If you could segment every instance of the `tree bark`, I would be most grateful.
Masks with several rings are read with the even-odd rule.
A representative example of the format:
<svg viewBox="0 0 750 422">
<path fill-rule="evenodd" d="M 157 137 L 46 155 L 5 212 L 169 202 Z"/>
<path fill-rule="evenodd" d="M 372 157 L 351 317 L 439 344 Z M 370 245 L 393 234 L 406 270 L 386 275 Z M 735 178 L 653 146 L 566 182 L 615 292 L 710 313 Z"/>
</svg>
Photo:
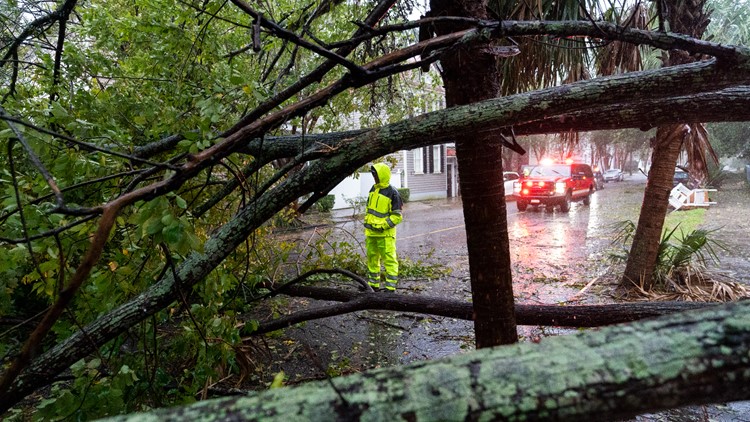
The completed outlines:
<svg viewBox="0 0 750 422">
<path fill-rule="evenodd" d="M 503 176 L 502 145 L 494 141 L 492 133 L 475 131 L 456 138 L 456 150 L 460 186 L 466 231 L 475 329 L 476 347 L 481 348 L 518 342 L 515 317 L 509 241 Z M 446 52 L 440 59 L 447 107 L 468 104 L 496 97 L 500 94 L 501 73 L 498 68 L 495 56 L 483 51 L 488 43 L 480 43 Z M 431 13 L 435 16 L 463 16 L 480 19 L 488 19 L 485 1 L 469 0 L 456 1 L 448 0 L 431 0 Z M 455 25 L 436 25 L 438 35 L 453 32 L 458 29 Z"/>
<path fill-rule="evenodd" d="M 648 290 L 653 285 L 653 273 L 655 269 L 664 222 L 669 204 L 668 200 L 672 187 L 672 181 L 683 138 L 686 134 L 687 125 L 675 125 L 658 128 L 656 135 L 656 143 L 653 148 L 652 157 L 652 163 L 636 230 L 623 277 L 626 288 L 634 284 Z"/>
<path fill-rule="evenodd" d="M 303 420 L 551 420 L 569 421 L 590 420 L 619 420 L 643 413 L 682 406 L 750 399 L 750 301 L 690 312 L 568 336 L 543 339 L 539 344 L 527 343 L 480 350 L 436 361 L 420 362 L 401 367 L 378 369 L 359 374 L 252 394 L 246 397 L 235 397 L 206 401 L 189 406 L 112 418 L 113 421 L 147 421 L 192 420 L 211 417 L 224 419 L 280 421 Z"/>
<path fill-rule="evenodd" d="M 691 136 L 689 125 L 667 125 L 658 129 L 653 143 L 652 164 L 644 195 L 644 200 L 622 280 L 623 288 L 630 288 L 634 283 L 647 290 L 653 287 L 654 281 L 653 276 L 656 266 L 664 222 L 668 208 L 668 199 L 672 186 L 675 168 L 685 138 Z M 662 3 L 667 7 L 666 16 L 672 32 L 688 35 L 700 39 L 709 21 L 708 17 L 704 10 L 705 0 L 666 0 Z M 666 66 L 673 66 L 695 62 L 701 58 L 680 50 L 670 50 Z"/>
<path fill-rule="evenodd" d="M 427 296 L 403 295 L 393 295 L 386 293 L 365 293 L 318 287 L 293 286 L 283 290 L 282 294 L 291 296 L 311 298 L 323 301 L 344 302 L 340 305 L 326 305 L 300 311 L 269 321 L 260 323 L 259 327 L 252 335 L 258 335 L 293 326 L 298 323 L 364 310 L 385 310 L 420 313 L 472 321 L 474 317 L 473 304 L 462 301 Z M 699 309 L 718 305 L 714 303 L 684 302 L 637 302 L 618 304 L 569 306 L 555 305 L 514 305 L 515 317 L 518 325 L 580 327 L 598 327 L 650 318 L 688 310 Z"/>
</svg>

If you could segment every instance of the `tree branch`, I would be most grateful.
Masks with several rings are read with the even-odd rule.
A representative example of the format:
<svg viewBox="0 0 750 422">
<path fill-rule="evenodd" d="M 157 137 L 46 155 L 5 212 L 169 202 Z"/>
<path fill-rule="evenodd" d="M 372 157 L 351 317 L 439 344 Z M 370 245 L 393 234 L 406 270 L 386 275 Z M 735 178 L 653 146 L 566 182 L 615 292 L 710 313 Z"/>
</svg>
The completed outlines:
<svg viewBox="0 0 750 422">
<path fill-rule="evenodd" d="M 12 123 L 6 120 L 6 123 L 13 132 L 15 137 L 25 150 L 31 162 L 44 179 L 54 194 L 56 201 L 56 207 L 53 211 L 69 215 L 88 215 L 101 213 L 101 209 L 97 208 L 68 208 L 65 204 L 63 196 L 55 180 L 26 140 L 24 134 Z M 0 116 L 8 115 L 2 106 L 0 106 Z"/>
<path fill-rule="evenodd" d="M 566 421 L 589 420 L 625 420 L 642 413 L 684 406 L 750 399 L 750 301 L 721 306 L 565 336 L 544 339 L 538 344 L 528 343 L 477 350 L 434 361 L 418 362 L 400 367 L 381 368 L 333 379 L 335 391 L 326 381 L 264 391 L 241 397 L 229 397 L 171 409 L 160 409 L 144 414 L 119 416 L 114 421 L 199 419 L 216 413 L 232 419 L 285 421 L 311 418 L 330 421 L 344 416 L 353 420 L 554 420 Z M 346 399 L 346 406 L 336 392 L 341 392 Z"/>
<path fill-rule="evenodd" d="M 274 22 L 265 18 L 242 0 L 231 0 L 238 8 L 259 21 L 262 26 L 268 29 L 279 38 L 288 41 L 313 52 L 346 68 L 355 75 L 366 75 L 367 71 L 335 52 L 331 51 L 309 42 L 298 36 L 292 32 L 286 30 L 278 25 Z"/>
<path fill-rule="evenodd" d="M 21 44 L 28 38 L 32 36 L 46 27 L 48 27 L 69 14 L 75 7 L 77 3 L 77 0 L 66 0 L 57 10 L 33 21 L 13 40 L 13 42 L 6 46 L 7 51 L 0 61 L 0 67 L 2 67 L 8 62 L 10 58 L 17 55 L 17 51 Z"/>
<path fill-rule="evenodd" d="M 332 60 L 327 60 L 311 72 L 304 76 L 288 87 L 272 97 L 268 99 L 242 118 L 234 125 L 229 129 L 220 135 L 220 137 L 226 137 L 236 132 L 241 128 L 251 122 L 256 120 L 287 100 L 291 98 L 303 89 L 316 82 L 320 81 L 328 72 L 334 68 L 337 63 Z M 366 25 L 374 26 L 382 19 L 390 8 L 395 4 L 396 0 L 381 0 L 372 10 L 365 20 Z M 352 45 L 335 51 L 339 56 L 346 57 L 353 51 L 356 46 Z M 354 33 L 355 37 L 364 33 L 362 29 L 360 29 Z"/>
<path fill-rule="evenodd" d="M 170 169 L 174 170 L 179 167 L 166 163 L 161 163 L 148 160 L 143 158 L 138 154 L 131 155 L 116 151 L 89 143 L 81 141 L 61 133 L 38 126 L 19 118 L 13 116 L 6 113 L 4 109 L 0 106 L 0 119 L 4 120 L 10 125 L 11 122 L 27 127 L 41 133 L 60 139 L 77 146 L 86 151 L 95 151 L 122 158 L 135 162 L 150 165 L 157 168 L 164 169 Z M 173 137 L 180 137 L 173 146 L 182 139 L 180 134 Z M 172 143 L 170 136 L 167 141 Z"/>
<path fill-rule="evenodd" d="M 375 293 L 345 291 L 338 289 L 304 286 L 291 286 L 278 293 L 290 296 L 310 298 L 323 301 L 332 301 L 343 302 L 338 305 L 327 305 L 295 312 L 289 315 L 261 323 L 252 336 L 263 334 L 292 326 L 299 323 L 364 310 L 384 310 L 419 313 L 473 321 L 473 305 L 464 301 L 418 295 L 396 295 L 381 292 Z M 714 303 L 682 302 L 638 302 L 634 303 L 579 306 L 545 305 L 515 305 L 516 318 L 518 325 L 581 327 L 597 327 L 634 321 L 689 310 L 700 309 L 718 305 Z"/>
</svg>

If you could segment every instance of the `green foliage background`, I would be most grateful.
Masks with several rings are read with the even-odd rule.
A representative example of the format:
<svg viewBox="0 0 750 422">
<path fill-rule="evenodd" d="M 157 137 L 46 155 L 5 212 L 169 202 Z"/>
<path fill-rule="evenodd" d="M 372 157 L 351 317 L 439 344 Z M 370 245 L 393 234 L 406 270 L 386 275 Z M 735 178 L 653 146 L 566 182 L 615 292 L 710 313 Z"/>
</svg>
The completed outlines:
<svg viewBox="0 0 750 422">
<path fill-rule="evenodd" d="M 176 134 L 183 138 L 172 151 L 149 159 L 157 161 L 179 154 L 194 154 L 213 145 L 228 128 L 250 110 L 319 65 L 323 59 L 263 32 L 260 52 L 250 48 L 253 19 L 226 1 L 115 0 L 79 2 L 68 25 L 59 81 L 54 82 L 55 50 L 42 42 L 25 43 L 18 51 L 22 62 L 15 85 L 11 64 L 0 68 L 2 112 L 21 119 L 14 124 L 61 188 L 65 203 L 69 208 L 99 206 L 143 183 L 169 175 L 169 170 L 134 179 L 140 163 L 93 149 L 99 148 L 131 154 L 139 147 Z M 36 406 L 38 419 L 66 418 L 87 419 L 197 400 L 202 390 L 221 377 L 247 370 L 237 358 L 243 339 L 257 323 L 247 319 L 258 283 L 281 281 L 314 268 L 338 267 L 362 273 L 359 245 L 320 236 L 304 245 L 291 240 L 280 242 L 277 231 L 295 218 L 292 211 L 258 230 L 202 283 L 181 293 L 180 300 L 71 368 L 72 381 L 56 383 L 47 397 Z M 245 194 L 233 195 L 198 217 L 192 212 L 238 170 L 252 163 L 253 156 L 233 156 L 218 167 L 187 182 L 178 192 L 136 204 L 119 215 L 101 260 L 66 313 L 53 328 L 54 339 L 62 339 L 146 289 L 192 253 L 199 253 L 210 232 L 229 220 L 243 203 Z M 0 127 L 0 300 L 0 318 L 34 321 L 60 294 L 89 244 L 97 220 L 59 214 L 49 187 L 8 125 Z M 423 110 L 440 96 L 433 91 L 434 77 L 391 77 L 342 96 L 277 130 L 276 134 L 331 131 L 400 120 L 413 110 Z M 336 42 L 355 31 L 374 1 L 332 2 L 330 8 L 302 7 L 295 1 L 278 1 L 261 6 L 261 13 L 298 33 L 304 25 L 322 42 Z M 10 39 L 35 19 L 51 12 L 59 4 L 24 1 L 1 3 L 2 39 Z M 375 39 L 352 56 L 360 64 L 415 38 L 413 31 Z M 30 325 L 20 323 L 1 333 L 0 358 L 6 365 L 25 339 Z M 294 103 L 345 72 L 340 67 L 288 101 Z M 274 170 L 269 166 L 244 185 L 247 194 L 262 186 Z M 395 9 L 383 23 L 408 15 L 409 3 Z M 414 88 L 426 92 L 421 96 L 403 95 Z"/>
</svg>

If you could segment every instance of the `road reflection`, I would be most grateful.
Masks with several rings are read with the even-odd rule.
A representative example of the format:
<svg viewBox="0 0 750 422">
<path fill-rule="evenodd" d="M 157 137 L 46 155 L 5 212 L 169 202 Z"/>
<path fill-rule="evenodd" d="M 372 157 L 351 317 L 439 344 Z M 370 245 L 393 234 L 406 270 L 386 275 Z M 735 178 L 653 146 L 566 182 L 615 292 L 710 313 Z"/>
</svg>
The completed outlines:
<svg viewBox="0 0 750 422">
<path fill-rule="evenodd" d="M 591 198 L 593 203 L 589 206 L 579 203 L 572 206 L 569 212 L 552 211 L 544 209 L 526 211 L 518 214 L 513 218 L 509 218 L 508 224 L 511 247 L 520 261 L 526 263 L 558 265 L 568 264 L 586 256 L 586 250 L 585 245 L 589 229 L 595 227 L 597 223 L 595 199 Z"/>
</svg>

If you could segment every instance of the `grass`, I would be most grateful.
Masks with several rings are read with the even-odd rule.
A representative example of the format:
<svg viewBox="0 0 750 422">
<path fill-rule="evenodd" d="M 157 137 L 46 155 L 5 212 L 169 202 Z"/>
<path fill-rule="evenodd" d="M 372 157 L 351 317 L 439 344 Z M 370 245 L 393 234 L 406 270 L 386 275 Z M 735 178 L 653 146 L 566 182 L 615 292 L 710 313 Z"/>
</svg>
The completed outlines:
<svg viewBox="0 0 750 422">
<path fill-rule="evenodd" d="M 703 225 L 705 218 L 706 208 L 698 208 L 696 209 L 672 212 L 666 216 L 663 232 L 664 233 L 671 231 L 677 226 L 683 233 L 691 233 Z"/>
</svg>

